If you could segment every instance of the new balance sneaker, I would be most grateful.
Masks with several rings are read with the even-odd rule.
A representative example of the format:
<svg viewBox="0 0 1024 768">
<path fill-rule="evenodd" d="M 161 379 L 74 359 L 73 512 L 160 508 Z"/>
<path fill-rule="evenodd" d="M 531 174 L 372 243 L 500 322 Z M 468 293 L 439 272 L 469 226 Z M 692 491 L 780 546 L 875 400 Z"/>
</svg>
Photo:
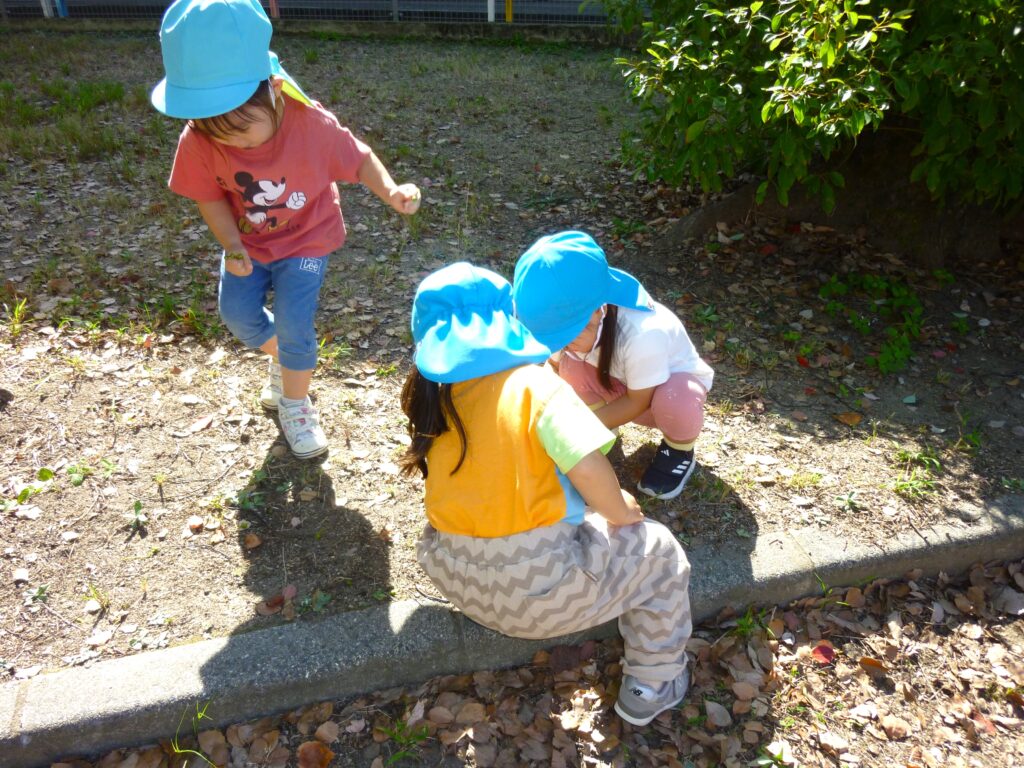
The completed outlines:
<svg viewBox="0 0 1024 768">
<path fill-rule="evenodd" d="M 281 369 L 280 365 L 276 359 L 270 357 L 269 360 L 267 381 L 260 392 L 260 402 L 263 407 L 269 410 L 277 410 L 279 406 L 279 402 L 283 392 Z"/>
<path fill-rule="evenodd" d="M 631 675 L 624 675 L 617 700 L 614 706 L 616 713 L 624 720 L 636 726 L 645 726 L 661 713 L 678 705 L 685 697 L 689 687 L 690 675 L 688 667 L 675 680 L 654 686 L 641 682 Z"/>
<path fill-rule="evenodd" d="M 316 410 L 308 397 L 294 405 L 279 403 L 278 413 L 279 423 L 292 452 L 296 457 L 304 459 L 317 456 L 327 451 L 328 445 L 326 437 L 319 424 Z"/>
<path fill-rule="evenodd" d="M 679 495 L 688 481 L 697 465 L 693 450 L 684 451 L 672 448 L 663 439 L 653 460 L 644 473 L 637 487 L 642 492 L 653 497 L 666 500 L 674 498 Z"/>
</svg>

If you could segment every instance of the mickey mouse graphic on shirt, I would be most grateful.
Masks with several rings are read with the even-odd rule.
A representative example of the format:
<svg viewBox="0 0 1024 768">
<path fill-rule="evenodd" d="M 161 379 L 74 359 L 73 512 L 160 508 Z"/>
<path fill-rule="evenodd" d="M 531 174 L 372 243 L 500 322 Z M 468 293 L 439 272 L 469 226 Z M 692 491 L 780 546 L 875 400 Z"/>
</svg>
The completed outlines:
<svg viewBox="0 0 1024 768">
<path fill-rule="evenodd" d="M 278 183 L 270 179 L 255 179 L 249 172 L 241 171 L 235 174 L 235 182 L 240 188 L 246 215 L 240 227 L 246 233 L 266 229 L 271 231 L 287 224 L 287 219 L 279 221 L 278 217 L 270 212 L 278 209 L 299 210 L 306 204 L 306 195 L 302 192 L 291 192 L 285 201 L 280 202 L 286 193 L 286 180 L 283 176 Z"/>
</svg>

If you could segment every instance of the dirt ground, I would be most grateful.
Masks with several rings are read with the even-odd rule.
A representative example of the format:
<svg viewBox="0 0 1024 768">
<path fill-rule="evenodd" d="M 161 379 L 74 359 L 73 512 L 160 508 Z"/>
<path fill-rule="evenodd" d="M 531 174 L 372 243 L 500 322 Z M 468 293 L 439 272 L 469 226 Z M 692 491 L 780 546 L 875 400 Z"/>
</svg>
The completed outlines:
<svg viewBox="0 0 1024 768">
<path fill-rule="evenodd" d="M 704 242 L 671 242 L 671 224 L 701 204 L 695 195 L 637 181 L 618 161 L 619 137 L 632 114 L 609 49 L 279 36 L 274 45 L 292 75 L 375 148 L 398 181 L 415 180 L 425 191 L 422 212 L 408 221 L 390 213 L 362 187 L 342 188 L 350 241 L 332 257 L 318 321 L 324 345 L 313 390 L 332 449 L 325 461 L 297 461 L 288 455 L 274 419 L 256 403 L 265 361 L 228 337 L 216 317 L 216 250 L 193 206 L 164 189 L 179 125 L 152 112 L 146 94 L 162 74 L 156 35 L 0 33 L 0 64 L 24 72 L 20 90 L 0 89 L 9 125 L 0 134 L 2 313 L 0 320 L 0 546 L 5 564 L 0 592 L 0 660 L 12 677 L 318 616 L 395 599 L 432 599 L 413 552 L 422 521 L 421 484 L 398 476 L 396 462 L 408 441 L 397 397 L 411 357 L 408 315 L 415 284 L 433 268 L 463 258 L 510 276 L 516 257 L 539 236 L 567 228 L 584 228 L 604 244 L 611 262 L 636 274 L 658 300 L 676 309 L 717 374 L 697 455 L 702 469 L 676 501 L 647 503 L 647 514 L 670 525 L 684 543 L 743 541 L 780 529 L 815 525 L 868 541 L 941 521 L 970 522 L 988 499 L 1024 491 L 1024 412 L 1021 254 L 1010 249 L 995 263 L 950 264 L 940 271 L 921 270 L 871 246 L 870 232 L 846 233 L 777 220 L 723 225 Z M 626 427 L 615 461 L 625 485 L 634 483 L 654 451 L 654 434 Z"/>
</svg>

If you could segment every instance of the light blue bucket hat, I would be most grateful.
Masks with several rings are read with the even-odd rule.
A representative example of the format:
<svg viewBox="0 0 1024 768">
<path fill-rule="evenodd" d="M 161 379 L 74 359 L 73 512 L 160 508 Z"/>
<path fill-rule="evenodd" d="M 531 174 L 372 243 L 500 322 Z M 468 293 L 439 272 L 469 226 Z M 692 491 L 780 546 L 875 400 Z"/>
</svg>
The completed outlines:
<svg viewBox="0 0 1024 768">
<path fill-rule="evenodd" d="M 285 93 L 305 103 L 312 103 L 282 67 L 276 54 L 269 50 L 273 27 L 258 0 L 177 0 L 166 10 L 161 24 L 160 39 L 166 77 L 151 91 L 151 102 L 158 111 L 174 118 L 197 119 L 225 114 L 244 104 L 253 94 L 260 83 L 273 75 L 283 78 Z"/>
<path fill-rule="evenodd" d="M 595 310 L 607 303 L 626 308 L 653 311 L 653 303 L 648 293 L 634 276 L 609 266 L 604 252 L 589 234 L 578 231 L 565 231 L 540 238 L 523 253 L 514 268 L 513 293 L 516 315 L 541 343 L 556 351 L 564 348 L 583 331 Z"/>
<path fill-rule="evenodd" d="M 527 364 L 544 362 L 550 355 L 550 350 L 535 339 L 529 331 L 514 317 L 510 283 L 498 274 L 465 262 L 457 262 L 437 270 L 423 279 L 416 291 L 412 308 L 411 329 L 416 346 L 415 365 L 423 376 L 431 381 L 450 384 L 468 380 Z"/>
</svg>

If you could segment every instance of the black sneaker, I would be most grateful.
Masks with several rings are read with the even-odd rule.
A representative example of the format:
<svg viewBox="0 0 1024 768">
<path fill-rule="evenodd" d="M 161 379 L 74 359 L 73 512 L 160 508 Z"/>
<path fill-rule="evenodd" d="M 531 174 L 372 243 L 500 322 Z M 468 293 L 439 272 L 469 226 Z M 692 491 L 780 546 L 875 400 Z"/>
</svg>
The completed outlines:
<svg viewBox="0 0 1024 768">
<path fill-rule="evenodd" d="M 638 484 L 638 490 L 653 497 L 666 500 L 674 498 L 680 494 L 697 465 L 693 450 L 684 451 L 672 448 L 663 440 L 659 446 L 657 453 Z"/>
</svg>

